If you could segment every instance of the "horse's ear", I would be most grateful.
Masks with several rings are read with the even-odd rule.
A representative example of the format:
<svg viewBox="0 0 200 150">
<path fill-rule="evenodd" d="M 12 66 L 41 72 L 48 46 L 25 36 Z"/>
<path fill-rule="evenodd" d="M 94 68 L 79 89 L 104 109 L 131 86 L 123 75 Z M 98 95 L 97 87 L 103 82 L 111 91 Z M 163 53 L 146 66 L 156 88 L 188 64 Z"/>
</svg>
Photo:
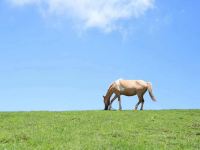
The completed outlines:
<svg viewBox="0 0 200 150">
<path fill-rule="evenodd" d="M 105 98 L 105 96 L 103 94 L 103 98 Z"/>
</svg>

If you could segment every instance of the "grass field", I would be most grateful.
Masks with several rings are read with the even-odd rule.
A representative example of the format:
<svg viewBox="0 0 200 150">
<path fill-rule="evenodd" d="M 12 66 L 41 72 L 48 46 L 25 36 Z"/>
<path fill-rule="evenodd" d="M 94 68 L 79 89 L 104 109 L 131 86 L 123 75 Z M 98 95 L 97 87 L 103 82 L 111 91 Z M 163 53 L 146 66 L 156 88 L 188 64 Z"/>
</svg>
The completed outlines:
<svg viewBox="0 0 200 150">
<path fill-rule="evenodd" d="M 200 149 L 200 110 L 165 110 L 153 111 L 147 110 L 149 111 L 139 111 L 135 112 L 131 111 L 85 111 L 63 112 L 0 112 L 0 149 L 18 149 L 16 150 L 29 149 L 61 149 L 59 150 L 68 149 L 107 149 L 111 150 L 118 149 L 145 149 L 149 150 L 154 149 L 164 149 L 168 150 L 179 149 L 187 149 L 196 150 Z"/>
</svg>

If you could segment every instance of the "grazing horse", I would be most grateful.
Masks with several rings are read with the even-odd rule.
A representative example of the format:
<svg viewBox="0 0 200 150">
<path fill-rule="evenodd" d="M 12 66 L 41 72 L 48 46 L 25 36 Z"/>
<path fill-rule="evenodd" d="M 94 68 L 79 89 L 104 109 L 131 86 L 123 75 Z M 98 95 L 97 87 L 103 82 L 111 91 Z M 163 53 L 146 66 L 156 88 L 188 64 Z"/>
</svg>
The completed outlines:
<svg viewBox="0 0 200 150">
<path fill-rule="evenodd" d="M 139 100 L 137 104 L 135 106 L 135 110 L 137 110 L 139 104 L 141 103 L 141 107 L 140 110 L 143 110 L 144 100 L 143 96 L 148 89 L 148 91 L 150 96 L 153 101 L 157 101 L 156 100 L 152 92 L 152 86 L 150 82 L 146 82 L 142 80 L 126 80 L 121 79 L 117 80 L 111 84 L 105 96 L 103 96 L 104 100 L 105 108 L 104 110 L 109 110 L 112 108 L 112 104 L 115 99 L 118 98 L 119 106 L 119 110 L 123 109 L 122 108 L 121 103 L 121 97 L 119 96 L 123 95 L 128 96 L 132 96 L 137 95 Z M 115 95 L 110 102 L 110 99 L 111 97 L 114 92 Z"/>
</svg>

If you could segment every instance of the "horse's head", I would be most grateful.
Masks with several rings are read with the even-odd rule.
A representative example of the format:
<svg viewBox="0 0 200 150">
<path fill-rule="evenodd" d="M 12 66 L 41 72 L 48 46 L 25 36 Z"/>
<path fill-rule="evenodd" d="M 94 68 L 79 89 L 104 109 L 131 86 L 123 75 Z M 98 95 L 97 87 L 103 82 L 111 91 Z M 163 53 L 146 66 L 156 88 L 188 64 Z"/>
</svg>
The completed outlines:
<svg viewBox="0 0 200 150">
<path fill-rule="evenodd" d="M 105 106 L 104 110 L 108 110 L 108 107 L 110 103 L 109 98 L 108 98 L 105 96 L 103 96 L 104 101 L 103 99 Z"/>
</svg>

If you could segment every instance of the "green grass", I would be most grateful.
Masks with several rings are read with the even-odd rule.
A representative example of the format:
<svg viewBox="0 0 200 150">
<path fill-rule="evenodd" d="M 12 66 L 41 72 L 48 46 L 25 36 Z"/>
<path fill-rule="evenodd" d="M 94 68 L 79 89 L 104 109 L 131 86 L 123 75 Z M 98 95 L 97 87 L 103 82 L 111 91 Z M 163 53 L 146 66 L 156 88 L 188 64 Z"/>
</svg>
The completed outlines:
<svg viewBox="0 0 200 150">
<path fill-rule="evenodd" d="M 148 150 L 155 149 L 164 149 L 168 150 L 179 149 L 187 149 L 196 150 L 200 149 L 200 110 L 161 110 L 157 111 L 139 111 L 135 112 L 131 111 L 86 111 L 64 112 L 4 112 L 0 113 L 0 149 L 11 149 L 15 150 L 30 149 L 53 149 L 51 150 L 60 149 L 60 150 L 67 149 L 107 149 L 111 150 L 118 149 L 144 149 Z"/>
</svg>

